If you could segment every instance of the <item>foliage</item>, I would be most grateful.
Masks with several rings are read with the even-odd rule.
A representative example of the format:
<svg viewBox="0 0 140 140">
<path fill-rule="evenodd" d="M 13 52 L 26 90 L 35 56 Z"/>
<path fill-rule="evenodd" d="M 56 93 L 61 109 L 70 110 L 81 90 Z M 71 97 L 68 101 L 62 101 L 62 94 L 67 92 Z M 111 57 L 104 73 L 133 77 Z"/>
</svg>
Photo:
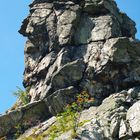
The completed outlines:
<svg viewBox="0 0 140 140">
<path fill-rule="evenodd" d="M 29 103 L 30 99 L 28 95 L 29 89 L 25 90 L 25 91 L 18 87 L 17 86 L 17 91 L 12 94 L 17 97 L 18 97 L 19 100 L 21 100 L 22 104 L 25 105 Z"/>
<path fill-rule="evenodd" d="M 79 122 L 80 117 L 81 113 L 81 112 L 88 104 L 92 104 L 94 101 L 94 99 L 85 91 L 81 92 L 83 93 L 77 94 L 76 99 L 76 101 L 72 103 L 67 105 L 64 109 L 64 111 L 56 116 L 57 119 L 55 123 L 52 125 L 45 131 L 41 134 L 37 136 L 33 135 L 28 137 L 29 138 L 24 138 L 24 140 L 41 140 L 45 137 L 49 138 L 47 139 L 50 140 L 54 140 L 55 138 L 60 136 L 65 133 L 70 131 L 71 132 L 71 136 L 70 140 L 73 138 L 77 137 L 77 132 L 76 132 L 78 127 L 80 127 L 84 125 L 84 123 L 88 122 L 90 120 L 86 120 L 82 122 Z"/>
<path fill-rule="evenodd" d="M 27 130 L 29 128 L 33 127 L 35 123 L 36 125 L 39 124 L 40 124 L 40 120 L 36 120 L 38 119 L 34 120 L 36 121 L 32 120 L 32 117 L 26 120 L 27 121 L 22 121 L 15 125 L 13 129 L 15 131 L 14 135 L 14 139 L 18 139 L 16 138 L 21 137 L 19 136 L 25 132 L 25 130 Z M 24 137 L 24 140 L 30 140 L 32 138 L 33 139 L 35 138 L 33 137 L 28 137 L 25 139 Z M 34 139 L 36 140 L 41 140 L 41 136 L 38 136 L 38 139 Z M 34 134 L 37 130 L 38 129 L 34 129 Z"/>
<path fill-rule="evenodd" d="M 94 99 L 91 97 L 90 96 L 86 91 L 81 92 L 83 93 L 77 94 L 76 99 L 76 101 L 71 104 L 69 104 L 65 107 L 64 112 L 61 113 L 57 115 L 57 123 L 51 126 L 45 134 L 44 132 L 44 136 L 47 135 L 49 135 L 49 140 L 54 140 L 55 137 L 57 137 L 66 132 L 71 131 L 71 138 L 75 138 L 77 135 L 77 133 L 76 132 L 78 127 L 83 125 L 83 124 L 87 122 L 88 121 L 80 122 L 79 124 L 79 118 L 80 120 L 81 111 L 88 105 L 86 104 L 90 104 L 94 102 Z"/>
<path fill-rule="evenodd" d="M 14 133 L 14 138 L 18 138 L 22 133 L 22 126 L 19 124 L 17 124 L 14 128 L 16 131 L 15 135 Z"/>
<path fill-rule="evenodd" d="M 32 136 L 21 138 L 21 140 L 42 140 L 43 138 L 41 134 L 40 136 L 34 137 Z"/>
</svg>

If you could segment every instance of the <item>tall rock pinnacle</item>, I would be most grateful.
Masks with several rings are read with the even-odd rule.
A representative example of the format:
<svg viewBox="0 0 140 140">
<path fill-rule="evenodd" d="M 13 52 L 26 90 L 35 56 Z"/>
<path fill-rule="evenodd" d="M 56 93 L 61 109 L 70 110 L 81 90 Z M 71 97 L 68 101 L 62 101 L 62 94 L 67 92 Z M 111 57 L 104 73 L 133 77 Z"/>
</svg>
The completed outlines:
<svg viewBox="0 0 140 140">
<path fill-rule="evenodd" d="M 97 0 L 89 1 L 91 0 L 79 1 L 63 1 L 35 0 L 30 6 L 30 14 L 24 21 L 19 32 L 28 38 L 25 47 L 25 60 L 24 87 L 30 87 L 30 92 L 31 102 L 42 99 L 46 99 L 51 110 L 51 112 L 59 112 L 67 102 L 72 100 L 74 95 L 80 91 L 87 90 L 90 95 L 94 97 L 98 106 L 104 98 L 115 92 L 135 86 L 140 82 L 140 75 L 138 71 L 139 65 L 139 53 L 140 55 L 139 43 L 134 39 L 136 31 L 135 24 L 127 15 L 122 13 L 119 11 L 115 2 L 111 0 Z"/>
<path fill-rule="evenodd" d="M 91 107 L 85 114 L 92 120 L 85 129 L 83 127 L 78 131 L 80 140 L 115 140 L 127 138 L 137 138 L 136 136 L 140 131 L 140 127 L 133 127 L 137 124 L 132 119 L 133 103 L 136 108 L 139 108 L 140 103 L 137 96 L 140 91 L 138 87 L 134 90 L 134 87 L 140 85 L 140 41 L 135 39 L 136 30 L 135 26 L 135 22 L 130 19 L 126 14 L 120 12 L 114 0 L 34 0 L 30 7 L 30 14 L 23 22 L 19 33 L 28 38 L 24 49 L 25 55 L 25 64 L 24 79 L 23 83 L 24 87 L 29 89 L 28 95 L 30 99 L 29 105 L 22 107 L 17 111 L 8 113 L 9 117 L 6 121 L 10 123 L 6 124 L 3 122 L 4 116 L 0 117 L 0 136 L 16 133 L 10 129 L 12 129 L 18 121 L 24 123 L 26 119 L 32 117 L 32 115 L 27 115 L 31 110 L 35 120 L 37 119 L 42 122 L 44 121 L 43 114 L 47 118 L 62 111 L 67 104 L 71 103 L 75 100 L 76 94 L 86 90 L 92 98 L 95 100 L 93 105 L 97 107 L 97 112 L 92 115 L 96 118 L 96 122 L 90 115 L 90 113 L 96 111 Z M 82 137 L 84 133 L 83 129 L 88 131 L 91 138 Z M 64 140 L 68 139 L 64 136 L 56 139 L 57 140 Z M 119 113 L 114 116 L 110 114 L 118 111 Z M 111 123 L 107 122 L 107 118 L 112 119 Z M 18 119 L 14 120 L 12 116 L 16 116 Z M 133 94 L 130 101 L 130 94 Z M 12 118 L 14 121 L 10 124 Z M 140 119 L 136 121 L 140 123 Z M 140 114 L 135 115 L 140 117 Z M 91 123 L 95 124 L 93 127 Z M 35 121 L 32 122 L 36 125 Z M 127 123 L 128 120 L 130 124 Z M 1 127 L 2 124 L 4 128 Z"/>
</svg>

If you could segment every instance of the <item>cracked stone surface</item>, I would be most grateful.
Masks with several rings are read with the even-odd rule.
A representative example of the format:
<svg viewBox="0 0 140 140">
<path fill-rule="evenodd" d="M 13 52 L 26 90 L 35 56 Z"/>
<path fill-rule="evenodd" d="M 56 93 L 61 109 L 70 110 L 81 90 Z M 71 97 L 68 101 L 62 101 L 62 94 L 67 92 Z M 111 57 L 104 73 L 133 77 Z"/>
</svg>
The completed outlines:
<svg viewBox="0 0 140 140">
<path fill-rule="evenodd" d="M 79 123 L 82 122 L 86 122 L 81 126 L 79 126 L 76 130 L 76 131 L 78 138 L 72 139 L 71 136 L 72 132 L 71 131 L 65 132 L 61 135 L 60 136 L 55 138 L 55 140 L 64 140 L 68 139 L 75 140 L 123 140 L 138 140 L 140 137 L 139 133 L 140 135 L 139 122 L 140 124 L 139 115 L 139 111 L 140 107 L 139 104 L 140 102 L 137 95 L 140 93 L 140 87 L 136 87 L 125 90 L 124 90 L 118 93 L 115 93 L 111 95 L 104 100 L 101 105 L 96 107 L 94 106 L 81 112 Z M 43 132 L 47 133 L 48 129 L 52 124 L 56 124 L 56 120 L 58 120 L 54 117 L 52 117 L 52 118 L 38 125 L 27 130 L 24 134 L 20 136 L 18 140 L 21 140 L 27 136 L 35 136 L 43 134 Z M 44 136 L 43 140 L 49 140 L 49 136 L 48 135 Z"/>
<path fill-rule="evenodd" d="M 140 101 L 137 102 L 128 110 L 127 115 L 127 120 L 129 121 L 130 125 L 131 128 L 133 133 L 139 133 L 140 131 L 140 124 L 139 126 L 140 118 Z"/>
<path fill-rule="evenodd" d="M 139 88 L 140 82 L 140 41 L 135 38 L 136 31 L 135 22 L 128 17 L 125 13 L 120 12 L 114 0 L 34 0 L 30 5 L 30 9 L 28 17 L 23 22 L 19 32 L 27 39 L 24 50 L 25 58 L 25 67 L 23 83 L 25 88 L 30 89 L 28 95 L 30 99 L 29 105 L 25 106 L 20 106 L 18 110 L 10 111 L 4 115 L 0 116 L 0 137 L 5 136 L 10 140 L 10 136 L 14 134 L 16 130 L 15 127 L 19 122 L 26 122 L 30 117 L 35 116 L 33 126 L 38 127 L 36 120 L 39 121 L 41 125 L 37 134 L 41 133 L 48 128 L 48 124 L 52 124 L 50 119 L 49 123 L 45 121 L 51 116 L 55 115 L 63 110 L 66 105 L 75 101 L 76 94 L 86 90 L 90 96 L 94 98 L 94 107 L 92 107 L 88 110 L 83 111 L 81 118 L 90 118 L 90 122 L 77 130 L 79 139 L 86 140 L 106 140 L 116 140 L 120 139 L 125 140 L 136 140 L 140 139 L 140 119 L 139 108 L 140 92 Z M 62 140 L 68 139 L 65 135 L 69 136 L 71 132 L 67 132 L 55 140 L 64 139 Z M 23 114 L 30 114 L 28 110 L 37 110 L 41 110 L 39 111 L 31 113 L 31 116 L 23 117 Z M 24 135 L 32 133 L 32 128 Z M 43 111 L 46 118 L 41 119 Z M 30 127 L 26 127 L 23 132 L 28 129 Z M 31 105 L 31 109 L 27 108 Z"/>
<path fill-rule="evenodd" d="M 136 31 L 135 24 L 127 15 L 120 12 L 115 2 L 111 0 L 104 0 L 90 1 L 86 0 L 78 1 L 39 1 L 35 0 L 30 6 L 30 15 L 24 20 L 19 32 L 28 38 L 25 47 L 25 66 L 24 79 L 23 83 L 25 87 L 30 87 L 30 91 L 29 94 L 32 102 L 42 99 L 48 98 L 59 90 L 64 90 L 72 86 L 79 92 L 86 89 L 92 97 L 93 96 L 96 100 L 98 106 L 102 101 L 103 99 L 112 93 L 136 86 L 137 86 L 140 81 L 139 63 L 140 57 L 140 42 L 134 38 Z"/>
</svg>

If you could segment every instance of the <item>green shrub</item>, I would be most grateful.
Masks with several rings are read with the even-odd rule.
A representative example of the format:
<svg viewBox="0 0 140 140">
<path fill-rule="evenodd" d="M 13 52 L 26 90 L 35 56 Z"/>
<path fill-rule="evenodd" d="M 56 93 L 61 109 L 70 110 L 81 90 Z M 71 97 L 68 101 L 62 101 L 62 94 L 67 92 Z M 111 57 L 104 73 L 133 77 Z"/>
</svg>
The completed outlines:
<svg viewBox="0 0 140 140">
<path fill-rule="evenodd" d="M 49 128 L 46 132 L 46 133 L 43 134 L 44 136 L 49 135 L 49 140 L 53 140 L 57 137 L 66 132 L 70 131 L 72 132 L 71 135 L 71 139 L 76 137 L 77 135 L 77 133 L 76 132 L 78 127 L 84 125 L 84 123 L 88 122 L 88 120 L 79 123 L 80 115 L 81 115 L 81 111 L 85 109 L 84 108 L 88 105 L 86 104 L 92 104 L 94 101 L 95 100 L 91 97 L 90 96 L 86 91 L 81 92 L 83 93 L 77 94 L 76 99 L 76 101 L 71 104 L 69 104 L 64 108 L 64 112 L 61 113 L 57 115 L 57 119 L 56 123 Z"/>
<path fill-rule="evenodd" d="M 16 133 L 14 135 L 14 139 L 18 138 L 22 133 L 23 133 L 21 124 L 16 124 L 18 125 L 14 126 L 14 128 L 16 131 Z"/>
<path fill-rule="evenodd" d="M 80 117 L 81 115 L 81 111 L 84 110 L 85 107 L 87 107 L 87 104 L 91 104 L 95 101 L 94 100 L 86 91 L 81 92 L 83 93 L 77 94 L 76 99 L 76 101 L 72 103 L 67 105 L 64 109 L 64 111 L 56 116 L 56 122 L 52 125 L 45 131 L 41 134 L 37 136 L 36 137 L 33 133 L 31 137 L 25 138 L 23 139 L 26 140 L 39 140 L 45 138 L 43 137 L 48 137 L 48 140 L 54 140 L 56 138 L 69 131 L 71 131 L 71 135 L 70 140 L 73 138 L 77 137 L 77 128 L 82 126 L 87 122 L 90 120 L 84 120 L 83 122 L 79 122 Z"/>
<path fill-rule="evenodd" d="M 17 86 L 17 91 L 12 94 L 17 97 L 22 103 L 24 105 L 28 104 L 30 101 L 29 94 L 28 96 L 29 89 L 25 90 L 25 91 L 18 87 Z"/>
</svg>

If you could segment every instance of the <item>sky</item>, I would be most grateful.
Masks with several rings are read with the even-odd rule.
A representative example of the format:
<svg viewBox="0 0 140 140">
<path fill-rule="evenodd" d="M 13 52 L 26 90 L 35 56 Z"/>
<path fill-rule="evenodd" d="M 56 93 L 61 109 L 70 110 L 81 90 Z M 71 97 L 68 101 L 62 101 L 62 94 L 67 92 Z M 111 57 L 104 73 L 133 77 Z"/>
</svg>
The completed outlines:
<svg viewBox="0 0 140 140">
<path fill-rule="evenodd" d="M 16 96 L 13 96 L 13 92 L 17 90 L 16 86 L 23 88 L 22 84 L 24 67 L 24 47 L 26 39 L 26 38 L 19 34 L 18 31 L 24 18 L 28 16 L 29 10 L 28 5 L 33 1 L 31 0 L 8 0 L 10 1 L 2 0 L 0 6 L 0 114 L 4 113 L 4 112 L 14 104 L 16 100 Z M 139 16 L 140 11 L 139 7 L 140 3 L 140 0 L 116 0 L 117 4 L 121 11 L 127 13 L 128 16 L 136 22 L 137 26 L 137 33 L 136 38 L 140 39 L 140 14 Z"/>
</svg>

